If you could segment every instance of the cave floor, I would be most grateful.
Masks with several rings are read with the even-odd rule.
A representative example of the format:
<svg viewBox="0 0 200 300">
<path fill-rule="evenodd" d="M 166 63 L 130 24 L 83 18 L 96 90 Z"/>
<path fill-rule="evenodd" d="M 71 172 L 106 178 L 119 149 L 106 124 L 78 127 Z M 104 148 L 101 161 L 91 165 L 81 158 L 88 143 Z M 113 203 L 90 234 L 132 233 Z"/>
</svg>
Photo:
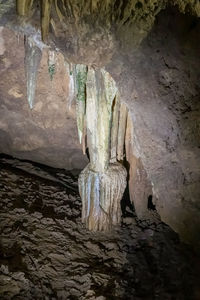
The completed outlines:
<svg viewBox="0 0 200 300">
<path fill-rule="evenodd" d="M 42 167 L 33 163 L 20 161 L 15 159 L 0 157 L 0 229 L 1 233 L 0 248 L 0 299 L 99 299 L 157 299 L 161 300 L 174 299 L 200 299 L 199 270 L 199 261 L 190 248 L 180 242 L 177 235 L 166 225 L 156 218 L 144 221 L 139 221 L 134 214 L 124 217 L 121 226 L 114 228 L 112 232 L 106 234 L 89 232 L 81 222 L 81 202 L 77 190 L 77 176 L 70 174 L 63 170 Z"/>
</svg>

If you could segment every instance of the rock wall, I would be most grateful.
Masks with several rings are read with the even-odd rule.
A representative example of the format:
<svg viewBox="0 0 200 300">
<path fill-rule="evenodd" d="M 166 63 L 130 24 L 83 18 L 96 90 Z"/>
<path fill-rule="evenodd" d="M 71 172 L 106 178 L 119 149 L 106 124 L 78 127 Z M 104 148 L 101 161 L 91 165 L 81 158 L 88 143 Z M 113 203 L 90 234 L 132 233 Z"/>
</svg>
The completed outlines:
<svg viewBox="0 0 200 300">
<path fill-rule="evenodd" d="M 199 57 L 200 45 L 198 41 L 200 30 L 200 24 L 198 19 L 183 15 L 172 9 L 159 14 L 151 32 L 141 45 L 137 52 L 129 56 L 129 66 L 124 62 L 121 70 L 117 69 L 116 64 L 110 64 L 110 71 L 117 75 L 115 79 L 121 87 L 121 94 L 130 109 L 133 124 L 132 147 L 134 156 L 141 161 L 147 174 L 148 179 L 151 183 L 153 191 L 153 198 L 162 220 L 169 224 L 187 241 L 200 245 L 199 233 L 200 225 L 200 208 L 199 204 L 200 194 L 200 119 L 200 84 L 199 79 L 200 61 Z M 116 62 L 119 60 L 116 55 Z M 143 187 L 145 191 L 145 183 Z"/>
<path fill-rule="evenodd" d="M 149 197 L 152 197 L 152 188 L 151 181 L 148 179 L 146 171 L 142 163 L 140 156 L 137 156 L 134 142 L 133 129 L 133 123 L 129 112 L 128 116 L 126 132 L 125 144 L 126 154 L 126 164 L 128 172 L 128 183 L 129 189 L 130 199 L 134 206 L 138 218 L 143 219 L 148 219 L 152 217 L 151 213 L 152 213 L 148 206 L 148 201 Z M 155 204 L 155 202 L 153 198 L 152 200 Z"/>
<path fill-rule="evenodd" d="M 86 64 L 105 67 L 115 80 L 120 91 L 121 99 L 128 105 L 133 126 L 131 143 L 132 151 L 131 166 L 136 165 L 136 169 L 144 171 L 144 176 L 140 186 L 140 190 L 146 189 L 148 185 L 152 187 L 154 204 L 162 219 L 176 231 L 187 241 L 200 245 L 199 235 L 200 225 L 200 208 L 199 204 L 200 190 L 199 186 L 200 178 L 200 131 L 199 127 L 200 121 L 200 83 L 199 79 L 200 61 L 199 57 L 200 49 L 199 41 L 200 27 L 198 18 L 200 14 L 199 1 L 181 1 L 172 1 L 91 1 L 86 3 L 82 1 L 75 2 L 64 1 L 53 10 L 50 25 L 49 42 L 53 48 L 57 47 L 74 63 Z M 14 6 L 9 3 L 0 19 L 0 23 L 30 34 L 40 25 L 40 14 L 36 7 L 31 17 L 24 23 L 16 19 L 16 12 Z M 2 131 L 2 139 L 8 142 L 6 148 L 13 144 L 8 138 L 14 127 L 10 125 L 11 129 Z M 3 98 L 10 110 L 20 112 L 21 104 L 10 105 L 9 95 Z M 57 138 L 52 131 L 51 135 L 54 145 Z M 141 215 L 146 208 L 144 203 L 140 208 Z M 3 110 L 4 118 L 8 117 L 8 111 Z M 51 113 L 47 118 L 46 123 L 50 122 Z M 137 180 L 137 170 L 132 188 Z M 52 96 L 48 88 L 48 96 L 45 100 Z M 60 108 L 56 120 L 60 119 Z M 67 139 L 60 135 L 62 142 Z M 174 6 L 167 9 L 167 4 Z M 40 104 L 45 106 L 44 113 L 48 105 Z M 29 112 L 26 119 L 30 120 Z M 3 127 L 7 126 L 5 121 Z M 147 191 L 142 202 L 148 193 Z"/>
<path fill-rule="evenodd" d="M 30 110 L 27 99 L 25 74 L 24 67 L 24 36 L 16 34 L 8 29 L 0 26 L 0 71 L 1 75 L 0 80 L 0 152 L 12 155 L 23 159 L 27 159 L 56 167 L 70 169 L 81 169 L 87 164 L 87 157 L 82 154 L 81 146 L 79 144 L 76 122 L 75 102 L 70 107 L 69 98 L 69 77 L 63 56 L 60 54 L 56 54 L 56 67 L 55 74 L 52 81 L 48 69 L 48 51 L 44 49 L 42 54 L 42 58 L 37 78 L 36 94 L 34 108 Z"/>
</svg>

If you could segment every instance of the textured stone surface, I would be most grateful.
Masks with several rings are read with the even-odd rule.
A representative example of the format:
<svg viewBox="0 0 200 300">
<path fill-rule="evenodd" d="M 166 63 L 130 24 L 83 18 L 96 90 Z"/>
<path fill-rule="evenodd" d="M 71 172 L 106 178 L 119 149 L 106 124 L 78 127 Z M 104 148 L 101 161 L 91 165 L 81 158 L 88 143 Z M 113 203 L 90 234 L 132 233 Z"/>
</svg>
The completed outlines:
<svg viewBox="0 0 200 300">
<path fill-rule="evenodd" d="M 161 218 L 175 230 L 180 233 L 182 238 L 200 247 L 199 231 L 200 227 L 200 209 L 199 205 L 200 185 L 200 133 L 199 129 L 200 119 L 200 83 L 199 79 L 200 61 L 199 57 L 200 45 L 197 41 L 200 32 L 199 21 L 188 16 L 181 15 L 175 11 L 166 11 L 159 16 L 154 28 L 147 38 L 143 43 L 137 53 L 130 57 L 129 66 L 121 70 L 117 70 L 113 61 L 110 71 L 119 73 L 115 79 L 121 87 L 121 97 L 126 101 L 131 114 L 133 125 L 133 134 L 132 147 L 135 157 L 140 159 L 153 190 L 153 198 Z M 120 59 L 116 57 L 116 63 Z"/>
<path fill-rule="evenodd" d="M 86 72 L 86 68 L 81 65 L 76 67 L 78 72 L 77 77 L 78 92 L 77 103 L 78 108 L 77 113 L 79 135 L 84 136 L 80 140 L 87 140 L 87 145 L 90 157 L 90 162 L 79 175 L 79 190 L 82 201 L 82 219 L 90 230 L 98 231 L 96 230 L 105 231 L 111 229 L 112 224 L 115 225 L 120 223 L 121 219 L 121 210 L 120 203 L 124 193 L 127 183 L 127 173 L 125 167 L 121 164 L 117 162 L 117 158 L 120 154 L 120 161 L 124 156 L 124 149 L 127 109 L 122 106 L 121 110 L 119 111 L 120 106 L 116 105 L 118 98 L 116 85 L 109 73 L 102 69 L 97 69 L 89 68 Z M 116 111 L 119 117 L 113 117 L 115 109 Z M 116 139 L 112 138 L 115 131 Z M 110 163 L 112 153 L 113 155 L 112 160 L 112 164 Z"/>
<path fill-rule="evenodd" d="M 69 94 L 69 77 L 63 56 L 57 53 L 55 74 L 52 81 L 48 69 L 48 51 L 44 49 L 36 83 L 36 90 L 35 103 L 32 110 L 29 109 L 26 92 L 26 84 L 24 68 L 24 39 L 23 35 L 17 35 L 12 31 L 1 27 L 0 71 L 1 75 L 0 80 L 0 152 L 11 154 L 15 156 L 62 168 L 71 169 L 75 168 L 81 169 L 87 164 L 87 158 L 82 153 L 78 138 L 76 122 L 75 104 L 73 103 L 70 109 Z"/>
<path fill-rule="evenodd" d="M 0 226 L 1 235 L 0 248 L 0 296 L 1 300 L 20 299 L 57 299 L 61 300 L 70 299 L 85 300 L 122 299 L 127 300 L 138 299 L 177 299 L 198 300 L 200 296 L 199 281 L 199 260 L 192 251 L 179 242 L 177 235 L 155 215 L 149 220 L 140 222 L 132 212 L 132 217 L 124 217 L 121 226 L 115 227 L 113 231 L 107 234 L 93 233 L 87 230 L 80 222 L 81 202 L 77 193 L 65 188 L 55 180 L 77 186 L 77 178 L 62 170 L 42 168 L 32 164 L 9 159 L 0 159 L 0 217 L 1 221 Z M 45 173 L 47 179 L 42 179 Z M 19 168 L 27 170 L 22 172 Z"/>
<path fill-rule="evenodd" d="M 153 189 L 153 198 L 161 218 L 181 234 L 182 238 L 195 244 L 199 243 L 200 220 L 199 197 L 200 191 L 199 132 L 199 95 L 200 91 L 199 80 L 200 61 L 199 56 L 199 19 L 193 17 L 199 17 L 199 1 L 175 0 L 177 1 L 111 1 L 87 1 L 87 5 L 82 1 L 75 2 L 62 1 L 58 9 L 53 12 L 49 40 L 53 47 L 58 46 L 65 55 L 74 62 L 105 66 L 115 80 L 120 91 L 121 99 L 127 103 L 133 122 L 134 138 L 133 142 L 134 156 L 140 160 L 148 179 Z M 29 32 L 34 31 L 30 24 L 16 27 L 16 13 L 13 1 L 4 2 L 0 22 L 19 30 Z M 28 21 L 34 26 L 40 24 L 40 16 L 38 10 Z"/>
<path fill-rule="evenodd" d="M 143 219 L 147 218 L 151 215 L 151 211 L 148 208 L 148 200 L 149 196 L 153 194 L 152 190 L 152 186 L 150 181 L 148 178 L 140 157 L 135 156 L 135 152 L 133 132 L 133 126 L 131 118 L 130 113 L 128 115 L 125 141 L 126 157 L 127 162 L 126 163 L 128 171 L 129 176 L 128 177 L 128 181 L 129 193 L 131 201 L 134 205 L 135 210 L 138 218 Z"/>
<path fill-rule="evenodd" d="M 103 231 L 110 230 L 112 226 L 120 223 L 121 221 L 121 208 L 120 204 L 127 184 L 126 180 L 127 174 L 125 167 L 121 164 L 116 162 L 112 164 L 109 164 L 107 169 L 103 172 L 99 172 L 93 169 L 90 163 L 80 173 L 78 182 L 79 184 L 79 191 L 82 201 L 82 220 L 86 223 L 87 227 L 91 230 L 97 231 L 98 230 Z"/>
</svg>

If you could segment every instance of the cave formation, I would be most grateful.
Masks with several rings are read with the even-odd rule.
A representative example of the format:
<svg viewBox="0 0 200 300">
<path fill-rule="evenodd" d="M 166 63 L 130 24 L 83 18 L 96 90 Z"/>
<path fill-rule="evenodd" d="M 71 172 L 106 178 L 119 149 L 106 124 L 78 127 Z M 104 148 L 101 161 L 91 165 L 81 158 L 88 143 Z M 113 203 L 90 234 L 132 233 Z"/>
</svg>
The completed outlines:
<svg viewBox="0 0 200 300">
<path fill-rule="evenodd" d="M 95 255 L 107 266 L 101 251 L 111 248 L 116 265 L 108 265 L 116 269 L 116 284 L 102 277 L 88 277 L 88 273 L 84 273 L 86 283 L 93 282 L 90 287 L 77 291 L 75 287 L 70 288 L 69 294 L 56 290 L 56 299 L 132 299 L 155 299 L 167 299 L 175 293 L 175 299 L 199 299 L 200 292 L 197 288 L 196 273 L 188 272 L 188 282 L 193 281 L 193 294 L 189 294 L 183 286 L 188 286 L 184 280 L 179 282 L 177 290 L 158 290 L 148 287 L 146 294 L 141 292 L 142 288 L 133 270 L 124 277 L 125 285 L 118 280 L 129 264 L 124 262 L 123 268 L 117 266 L 117 255 L 121 257 L 113 244 L 118 238 L 123 240 L 126 257 L 130 257 L 130 268 L 138 269 L 137 258 L 129 250 L 137 251 L 138 244 L 131 245 L 123 230 L 124 225 L 130 231 L 133 244 L 142 227 L 144 245 L 139 241 L 145 249 L 153 248 L 152 244 L 161 244 L 156 232 L 169 232 L 169 240 L 162 242 L 165 248 L 169 242 L 169 253 L 174 253 L 177 241 L 171 232 L 176 231 L 182 242 L 190 245 L 197 255 L 200 249 L 200 185 L 200 101 L 200 73 L 199 44 L 200 26 L 200 4 L 197 0 L 112 1 L 96 0 L 59 1 L 55 0 L 37 1 L 27 0 L 5 1 L 0 2 L 0 100 L 0 156 L 2 186 L 10 186 L 8 193 L 12 194 L 13 179 L 20 174 L 10 175 L 10 170 L 28 172 L 40 193 L 46 183 L 38 183 L 38 179 L 50 181 L 61 186 L 71 193 L 79 193 L 81 198 L 81 208 L 76 199 L 67 209 L 70 195 L 64 203 L 59 195 L 54 201 L 44 197 L 46 189 L 29 204 L 16 188 L 13 214 L 17 219 L 17 228 L 21 228 L 21 220 L 26 218 L 22 209 L 28 210 L 31 215 L 39 211 L 44 218 L 55 220 L 65 234 L 75 254 L 79 252 L 84 264 L 89 260 L 90 268 L 96 268 L 90 255 Z M 16 241 L 9 249 L 3 241 L 1 259 L 3 276 L 12 276 L 9 272 L 23 272 L 29 274 L 21 261 L 19 245 L 15 246 L 17 258 L 9 263 Z M 21 292 L 26 281 L 21 274 L 20 284 L 12 283 L 11 295 L 6 287 L 0 294 L 6 299 Z M 144 250 L 150 270 L 145 282 L 160 272 L 150 261 L 154 261 L 154 254 L 149 250 Z M 20 295 L 23 299 L 28 299 L 46 293 L 41 282 L 30 277 L 29 282 L 37 281 L 41 287 L 34 293 Z M 181 267 L 175 272 L 182 272 L 182 261 L 187 258 L 175 255 Z M 69 179 L 61 169 L 80 175 Z M 52 249 L 48 254 L 55 267 L 60 258 L 51 256 Z M 80 209 L 82 224 L 73 225 Z M 85 257 L 81 247 L 88 246 L 89 254 Z M 129 294 L 126 290 L 131 284 L 134 290 Z M 26 252 L 26 244 L 23 239 L 21 248 Z M 6 197 L 2 189 L 2 204 Z M 36 231 L 44 230 L 34 225 Z M 93 283 L 97 292 L 91 291 Z M 75 248 L 79 240 L 80 250 Z M 16 269 L 11 265 L 17 261 Z M 70 262 L 66 257 L 61 260 Z M 156 258 L 163 255 L 156 253 Z M 188 255 L 188 262 L 193 263 Z M 71 284 L 66 283 L 67 290 Z M 133 275 L 135 282 L 130 281 Z M 38 269 L 37 262 L 34 267 Z"/>
<path fill-rule="evenodd" d="M 124 129 L 126 125 L 126 114 L 123 113 L 124 109 L 119 109 L 119 97 L 116 85 L 114 81 L 108 73 L 103 70 L 95 70 L 89 67 L 87 71 L 85 66 L 80 66 L 77 71 L 78 85 L 84 85 L 78 88 L 77 107 L 77 116 L 80 141 L 85 140 L 86 133 L 90 157 L 90 162 L 79 175 L 79 189 L 82 200 L 82 220 L 86 222 L 88 228 L 92 230 L 106 230 L 111 229 L 112 225 L 119 224 L 121 219 L 121 211 L 120 202 L 126 186 L 126 180 L 127 176 L 125 167 L 121 164 L 117 162 L 117 158 L 123 158 L 124 154 L 124 143 L 125 133 Z M 112 163 L 110 163 L 111 159 L 111 150 L 112 152 Z M 86 98 L 82 93 L 86 93 Z M 86 126 L 87 130 L 83 127 Z"/>
</svg>

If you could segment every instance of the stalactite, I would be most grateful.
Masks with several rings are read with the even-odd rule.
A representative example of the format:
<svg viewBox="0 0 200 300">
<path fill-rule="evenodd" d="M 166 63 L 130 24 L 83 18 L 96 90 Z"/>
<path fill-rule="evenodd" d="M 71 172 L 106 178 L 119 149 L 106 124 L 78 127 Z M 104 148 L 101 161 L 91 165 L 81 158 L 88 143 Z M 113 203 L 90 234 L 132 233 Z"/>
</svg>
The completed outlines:
<svg viewBox="0 0 200 300">
<path fill-rule="evenodd" d="M 69 77 L 68 94 L 68 107 L 70 111 L 72 103 L 76 96 L 75 94 L 76 88 L 76 78 L 75 65 L 71 64 L 66 61 L 65 60 L 65 65 L 67 72 L 68 77 Z"/>
<path fill-rule="evenodd" d="M 117 147 L 118 135 L 119 117 L 119 109 L 120 107 L 119 94 L 117 93 L 115 98 L 113 102 L 112 109 L 112 117 L 111 134 L 111 157 L 110 162 L 116 162 L 117 160 Z"/>
<path fill-rule="evenodd" d="M 90 68 L 88 72 L 87 81 L 87 104 L 86 108 L 87 128 L 87 143 L 91 153 L 90 157 L 90 161 L 93 168 L 103 172 L 107 167 L 109 163 L 110 159 L 110 132 L 111 128 L 112 108 L 112 104 L 116 94 L 117 89 L 114 82 L 109 74 L 103 70 L 94 70 Z"/>
<path fill-rule="evenodd" d="M 55 76 L 56 68 L 56 51 L 50 50 L 48 52 L 48 70 L 50 77 L 51 80 L 53 80 L 54 74 Z"/>
<path fill-rule="evenodd" d="M 25 69 L 26 73 L 27 89 L 27 96 L 29 105 L 31 109 L 33 108 L 35 95 L 36 83 L 38 70 L 40 62 L 42 56 L 42 52 L 40 48 L 36 45 L 35 40 L 30 37 L 26 37 L 25 42 Z"/>
<path fill-rule="evenodd" d="M 118 134 L 117 154 L 117 159 L 120 161 L 124 159 L 124 148 L 125 134 L 126 130 L 127 114 L 127 109 L 126 105 L 122 103 L 120 107 L 119 127 Z"/>
<path fill-rule="evenodd" d="M 98 153 L 97 152 L 97 108 L 98 104 L 97 102 L 96 87 L 95 76 L 95 72 L 92 68 L 88 70 L 87 79 L 87 90 L 86 88 L 87 98 L 86 113 L 87 133 L 87 144 L 89 148 L 90 154 L 90 161 L 91 165 L 95 170 L 97 158 Z"/>
<path fill-rule="evenodd" d="M 98 170 L 104 171 L 106 167 L 107 168 L 110 161 L 110 142 L 111 132 L 112 110 L 112 106 L 117 90 L 116 85 L 109 73 L 103 70 L 101 70 L 96 72 L 96 76 L 97 82 L 96 80 L 98 99 L 98 112 L 97 142 L 98 160 L 95 164 L 99 163 Z"/>
<path fill-rule="evenodd" d="M 28 15 L 33 3 L 33 0 L 17 0 L 16 3 L 17 14 L 21 16 L 26 16 Z"/>
<path fill-rule="evenodd" d="M 48 38 L 49 31 L 50 17 L 51 8 L 52 4 L 52 0 L 42 0 L 41 3 L 42 7 L 41 12 L 41 26 L 42 40 L 46 42 Z"/>
<path fill-rule="evenodd" d="M 90 162 L 82 172 L 79 177 L 79 189 L 82 200 L 82 221 L 85 222 L 87 227 L 92 230 L 106 230 L 110 229 L 112 225 L 120 222 L 121 213 L 120 210 L 120 203 L 126 184 L 126 169 L 120 164 L 116 162 L 111 164 L 110 160 L 111 126 L 113 110 L 113 103 L 116 98 L 117 89 L 114 81 L 110 75 L 105 70 L 96 70 L 89 68 L 88 70 L 86 86 L 86 93 L 87 97 L 86 102 L 87 143 L 90 153 Z M 116 125 L 118 127 L 118 121 Z"/>
<path fill-rule="evenodd" d="M 83 135 L 85 131 L 84 129 L 85 123 L 85 119 L 86 99 L 86 93 L 85 88 L 87 77 L 87 67 L 84 65 L 76 65 L 76 80 L 77 96 L 76 105 L 77 119 L 77 123 L 79 138 L 80 143 L 82 143 L 83 138 L 85 138 Z"/>
</svg>

